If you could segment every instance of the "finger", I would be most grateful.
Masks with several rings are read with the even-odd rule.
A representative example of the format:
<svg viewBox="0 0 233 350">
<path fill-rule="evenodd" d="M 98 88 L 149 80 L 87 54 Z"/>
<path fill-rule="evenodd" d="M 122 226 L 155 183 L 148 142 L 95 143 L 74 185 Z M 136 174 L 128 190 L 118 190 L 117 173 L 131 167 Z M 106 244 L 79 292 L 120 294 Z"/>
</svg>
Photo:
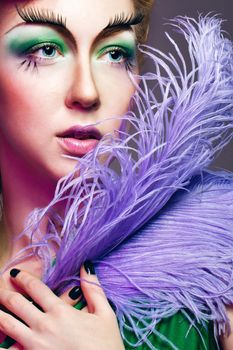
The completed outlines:
<svg viewBox="0 0 233 350">
<path fill-rule="evenodd" d="M 6 338 L 6 335 L 2 332 L 0 330 L 0 344 L 2 344 Z"/>
<path fill-rule="evenodd" d="M 58 303 L 63 301 L 58 297 L 40 280 L 36 277 L 25 271 L 21 271 L 17 269 L 12 269 L 10 272 L 11 279 L 26 292 L 26 294 L 30 296 L 36 304 L 38 304 L 45 312 L 50 310 L 51 308 L 56 306 L 57 304 Z"/>
<path fill-rule="evenodd" d="M 85 307 L 80 310 L 85 313 L 89 313 L 88 308 L 86 305 Z"/>
<path fill-rule="evenodd" d="M 23 345 L 21 346 L 27 345 L 30 349 L 30 345 L 32 345 L 33 337 L 32 331 L 24 324 L 15 318 L 11 315 L 0 310 L 0 329 L 7 335 L 12 338 L 17 342 L 18 342 Z"/>
<path fill-rule="evenodd" d="M 101 315 L 108 315 L 114 313 L 110 306 L 108 302 L 107 298 L 101 286 L 95 273 L 93 264 L 89 261 L 86 261 L 82 267 L 80 273 L 81 281 L 81 288 L 86 301 L 89 313 L 93 313 Z"/>
<path fill-rule="evenodd" d="M 25 348 L 18 343 L 16 343 L 9 348 L 11 350 L 22 350 Z"/>
<path fill-rule="evenodd" d="M 82 291 L 80 287 L 76 286 L 77 287 L 73 287 L 72 289 L 67 291 L 60 296 L 60 299 L 64 301 L 66 303 L 72 306 L 75 306 L 82 298 Z"/>
<path fill-rule="evenodd" d="M 17 317 L 21 319 L 23 321 L 28 325 L 33 327 L 37 323 L 38 319 L 41 315 L 41 311 L 28 300 L 23 296 L 19 293 L 0 288 L 0 304 L 4 305 L 5 308 L 11 312 Z"/>
</svg>

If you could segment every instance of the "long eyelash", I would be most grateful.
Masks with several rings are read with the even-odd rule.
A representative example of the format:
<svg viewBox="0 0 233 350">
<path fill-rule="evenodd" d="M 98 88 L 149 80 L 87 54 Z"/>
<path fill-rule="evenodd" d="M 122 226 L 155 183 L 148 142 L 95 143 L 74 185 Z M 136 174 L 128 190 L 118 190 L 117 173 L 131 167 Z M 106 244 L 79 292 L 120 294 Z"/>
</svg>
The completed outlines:
<svg viewBox="0 0 233 350">
<path fill-rule="evenodd" d="M 125 56 L 125 62 L 123 62 L 124 67 L 125 65 L 126 70 L 129 70 L 130 72 L 134 72 L 133 71 L 136 67 L 137 66 L 135 62 L 135 59 L 126 54 L 123 50 L 122 52 Z M 116 50 L 121 52 L 122 51 L 117 48 L 114 50 Z M 111 52 L 110 50 L 109 52 Z"/>
<path fill-rule="evenodd" d="M 126 70 L 131 71 L 129 72 L 133 72 L 136 67 L 136 65 L 133 61 L 129 60 L 128 59 L 125 63 Z"/>
<path fill-rule="evenodd" d="M 123 13 L 117 15 L 112 19 L 110 19 L 108 26 L 112 27 L 116 26 L 123 25 L 127 27 L 133 25 L 135 25 L 141 23 L 144 18 L 144 16 L 143 14 L 139 12 L 136 16 L 133 14 L 126 16 L 124 12 L 121 12 Z"/>
<path fill-rule="evenodd" d="M 27 56 L 26 54 L 26 56 L 22 62 L 18 65 L 18 68 L 21 68 L 22 66 L 26 66 L 25 69 L 25 71 L 32 67 L 33 72 L 36 69 L 38 72 L 38 64 L 39 58 L 35 59 L 32 55 L 34 51 L 32 49 Z M 36 51 L 48 45 L 58 50 L 59 50 L 57 45 L 53 44 L 48 44 L 42 43 L 44 44 L 36 45 L 35 51 Z M 33 63 L 33 67 L 32 65 Z"/>
<path fill-rule="evenodd" d="M 110 53 L 114 51 L 116 51 L 120 53 L 124 56 L 125 60 L 124 62 L 120 63 L 114 63 L 121 65 L 125 67 L 125 69 L 130 71 L 133 72 L 137 65 L 136 66 L 135 60 L 131 55 L 127 54 L 127 52 L 116 46 L 117 47 L 112 46 L 114 47 L 110 47 L 109 50 L 104 51 L 104 54 Z"/>
<path fill-rule="evenodd" d="M 23 61 L 19 64 L 18 68 L 20 68 L 24 66 L 25 66 L 25 71 L 28 71 L 31 67 L 33 72 L 35 69 L 38 73 L 38 65 L 36 61 L 31 58 L 32 59 L 28 58 L 25 58 L 24 61 Z"/>
<path fill-rule="evenodd" d="M 46 10 L 42 9 L 42 10 L 30 7 L 22 8 L 20 6 L 16 5 L 16 9 L 19 15 L 25 22 L 30 23 L 44 23 L 61 26 L 66 27 L 66 19 L 64 19 L 62 15 L 58 14 L 56 14 L 52 11 L 50 10 Z"/>
</svg>

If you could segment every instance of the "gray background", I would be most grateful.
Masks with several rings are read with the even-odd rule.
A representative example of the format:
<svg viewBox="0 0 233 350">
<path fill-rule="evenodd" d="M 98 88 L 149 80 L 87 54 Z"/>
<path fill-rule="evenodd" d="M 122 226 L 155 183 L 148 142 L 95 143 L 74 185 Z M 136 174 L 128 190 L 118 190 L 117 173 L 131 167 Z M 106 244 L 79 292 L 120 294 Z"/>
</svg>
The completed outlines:
<svg viewBox="0 0 233 350">
<path fill-rule="evenodd" d="M 171 29 L 165 24 L 169 18 L 173 18 L 177 15 L 185 15 L 197 18 L 199 13 L 206 14 L 210 12 L 220 14 L 223 19 L 226 20 L 223 24 L 223 28 L 228 32 L 231 39 L 233 39 L 233 0 L 155 0 L 155 3 L 151 17 L 150 33 L 148 42 L 149 44 L 158 48 L 165 52 L 169 52 L 171 48 L 164 34 L 167 29 L 171 34 Z M 213 163 L 212 168 L 223 168 L 233 171 L 233 159 L 232 155 L 233 151 L 233 140 L 222 152 L 217 158 L 215 162 Z M 146 61 L 145 68 L 146 70 L 151 68 Z"/>
</svg>

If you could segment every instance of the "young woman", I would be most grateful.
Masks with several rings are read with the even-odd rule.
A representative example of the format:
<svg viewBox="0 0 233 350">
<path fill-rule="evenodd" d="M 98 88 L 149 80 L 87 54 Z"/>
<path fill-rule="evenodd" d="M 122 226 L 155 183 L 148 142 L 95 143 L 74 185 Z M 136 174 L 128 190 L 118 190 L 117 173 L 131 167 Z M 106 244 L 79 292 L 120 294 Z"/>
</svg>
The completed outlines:
<svg viewBox="0 0 233 350">
<path fill-rule="evenodd" d="M 112 115 L 119 116 L 127 111 L 130 99 L 135 89 L 127 74 L 126 66 L 130 64 L 137 69 L 136 49 L 137 35 L 141 40 L 145 34 L 152 2 L 148 1 L 142 6 L 139 1 L 124 0 L 119 2 L 111 1 L 46 1 L 29 1 L 26 8 L 32 7 L 36 15 L 32 21 L 24 18 L 26 11 L 20 15 L 16 8 L 21 2 L 1 1 L 0 44 L 1 58 L 0 62 L 1 120 L 0 163 L 3 200 L 3 216 L 1 232 L 1 266 L 29 243 L 23 239 L 14 243 L 14 237 L 23 230 L 26 216 L 35 208 L 46 206 L 52 198 L 58 180 L 73 169 L 77 161 L 62 157 L 62 155 L 81 156 L 94 147 L 98 138 L 119 128 L 119 121 L 106 122 L 88 131 L 94 139 L 84 141 L 76 139 L 72 136 L 74 132 L 81 133 L 84 126 L 96 123 Z M 1 330 L 6 334 L 13 337 L 24 349 L 92 349 L 124 349 L 114 314 L 103 293 L 93 287 L 83 285 L 82 290 L 88 303 L 88 312 L 79 312 L 68 305 L 60 298 L 54 296 L 39 280 L 41 276 L 40 260 L 32 258 L 15 267 L 27 271 L 18 274 L 7 271 L 3 274 L 1 281 L 1 303 L 9 310 L 29 324 L 29 328 L 8 314 L 1 313 Z M 27 294 L 48 312 L 48 318 L 44 321 L 44 315 L 28 301 L 15 291 Z M 145 12 L 145 23 L 140 25 L 140 30 L 135 30 L 143 18 L 137 14 L 138 7 Z M 72 298 L 77 299 L 79 292 L 76 287 Z M 96 276 L 89 276 L 89 280 L 96 280 Z M 87 275 L 83 268 L 80 275 Z M 64 134 L 71 137 L 64 140 Z"/>
<path fill-rule="evenodd" d="M 32 7 L 37 15 L 44 16 L 44 22 L 25 20 L 17 11 L 15 2 L 1 1 L 0 48 L 1 56 L 0 69 L 1 111 L 0 162 L 3 199 L 3 220 L 1 232 L 1 266 L 27 244 L 26 239 L 12 243 L 16 235 L 23 230 L 25 219 L 34 208 L 45 206 L 52 198 L 58 179 L 65 175 L 73 169 L 76 162 L 61 155 L 81 156 L 91 149 L 102 135 L 112 132 L 119 127 L 119 122 L 110 121 L 88 131 L 93 139 L 84 141 L 76 139 L 72 136 L 74 132 L 79 133 L 83 132 L 83 127 L 103 120 L 111 115 L 120 116 L 127 111 L 134 88 L 127 74 L 126 66 L 131 63 L 136 66 L 136 42 L 135 27 L 141 20 L 136 14 L 134 2 L 127 0 L 119 1 L 46 1 L 29 1 L 27 7 Z M 97 289 L 94 297 L 94 288 L 82 285 L 82 290 L 88 301 L 88 312 L 80 313 L 52 294 L 39 280 L 41 275 L 40 262 L 37 258 L 32 258 L 15 267 L 27 271 L 18 274 L 13 284 L 8 270 L 2 275 L 1 288 L 1 303 L 32 327 L 28 328 L 8 314 L 1 313 L 1 331 L 16 340 L 26 349 L 92 349 L 114 349 L 119 350 L 124 348 L 114 314 L 103 293 Z M 48 319 L 40 318 L 40 311 L 18 293 L 22 289 L 48 313 Z M 148 11 L 152 5 L 148 3 L 143 7 Z M 78 291 L 74 291 L 74 298 L 77 299 Z M 54 23 L 49 22 L 54 14 Z M 87 273 L 82 268 L 82 277 Z M 95 281 L 94 275 L 87 277 Z M 88 315 L 94 318 L 88 320 Z M 67 139 L 62 138 L 66 133 Z M 59 21 L 60 16 L 64 19 Z"/>
<path fill-rule="evenodd" d="M 0 164 L 3 206 L 1 233 L 1 264 L 2 268 L 24 248 L 30 244 L 30 238 L 24 236 L 20 239 L 15 239 L 24 228 L 26 219 L 33 209 L 47 206 L 52 199 L 59 179 L 73 170 L 77 162 L 75 157 L 82 157 L 96 146 L 103 136 L 110 133 L 117 136 L 117 131 L 121 126 L 120 118 L 106 120 L 110 116 L 119 117 L 127 112 L 131 98 L 135 91 L 135 85 L 129 77 L 129 71 L 137 74 L 141 58 L 137 51 L 137 44 L 146 41 L 149 15 L 153 1 L 139 0 L 88 0 L 83 1 L 71 0 L 36 0 L 21 2 L 1 1 L 0 6 L 0 126 Z M 4 270 L 1 280 L 0 299 L 3 309 L 0 313 L 0 327 L 3 340 L 6 334 L 17 342 L 12 345 L 9 339 L 2 343 L 2 348 L 31 350 L 56 349 L 105 349 L 118 350 L 131 347 L 123 344 L 116 317 L 102 289 L 93 284 L 89 284 L 82 280 L 98 283 L 91 262 L 86 262 L 80 272 L 81 288 L 75 287 L 58 298 L 41 280 L 41 260 L 37 255 L 33 255 L 10 270 Z M 179 313 L 159 324 L 158 330 L 180 349 L 200 349 L 216 347 L 210 323 L 206 329 L 202 326 L 189 330 L 189 322 Z M 155 348 L 166 349 L 162 339 L 152 334 L 151 341 Z M 81 291 L 88 305 L 80 311 L 72 307 L 81 297 Z M 52 246 L 55 259 L 57 245 Z M 41 230 L 46 229 L 46 219 Z M 56 209 L 62 212 L 62 205 Z"/>
</svg>

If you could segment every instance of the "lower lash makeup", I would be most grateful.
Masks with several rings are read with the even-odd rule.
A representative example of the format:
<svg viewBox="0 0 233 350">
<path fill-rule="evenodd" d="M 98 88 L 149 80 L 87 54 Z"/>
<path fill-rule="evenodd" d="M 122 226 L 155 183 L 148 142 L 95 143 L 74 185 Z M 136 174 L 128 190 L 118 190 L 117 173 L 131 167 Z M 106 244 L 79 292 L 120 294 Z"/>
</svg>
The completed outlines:
<svg viewBox="0 0 233 350">
<path fill-rule="evenodd" d="M 18 58 L 22 60 L 18 66 L 19 68 L 24 66 L 27 71 L 30 68 L 37 68 L 41 65 L 48 65 L 52 64 L 56 62 L 62 58 L 68 53 L 69 49 L 68 45 L 65 42 L 55 31 L 49 28 L 39 28 L 30 28 L 30 33 L 23 28 L 17 31 L 18 35 L 10 35 L 7 40 L 7 44 L 9 53 Z"/>
<path fill-rule="evenodd" d="M 37 45 L 31 49 L 27 52 L 23 54 L 24 56 L 24 60 L 20 63 L 19 67 L 23 67 L 22 66 L 26 67 L 26 71 L 30 68 L 39 70 L 38 69 L 38 65 L 48 65 L 52 63 L 61 56 L 64 56 L 60 49 L 56 44 L 52 43 L 43 43 L 38 45 Z M 38 55 L 41 50 L 41 54 L 44 53 L 44 57 Z M 56 55 L 57 52 L 59 56 L 54 56 Z"/>
<path fill-rule="evenodd" d="M 136 46 L 135 42 L 129 42 L 121 40 L 117 40 L 116 43 L 106 45 L 98 51 L 96 58 L 100 59 L 107 55 L 111 56 L 110 64 L 116 65 L 120 65 L 126 69 L 130 71 L 134 70 L 136 66 Z M 120 57 L 121 59 L 118 58 Z"/>
<path fill-rule="evenodd" d="M 24 68 L 25 71 L 32 70 L 30 71 L 38 70 L 40 66 L 48 66 L 58 62 L 65 57 L 67 53 L 72 53 L 72 49 L 63 37 L 53 29 L 42 25 L 37 26 L 30 26 L 30 31 L 24 27 L 20 28 L 16 31 L 15 35 L 11 34 L 7 40 L 9 52 L 21 60 L 17 68 Z M 119 39 L 109 39 L 104 43 L 98 45 L 95 49 L 93 54 L 96 61 L 101 61 L 113 67 L 125 69 L 132 72 L 136 66 L 136 47 L 135 40 L 117 38 Z"/>
</svg>

